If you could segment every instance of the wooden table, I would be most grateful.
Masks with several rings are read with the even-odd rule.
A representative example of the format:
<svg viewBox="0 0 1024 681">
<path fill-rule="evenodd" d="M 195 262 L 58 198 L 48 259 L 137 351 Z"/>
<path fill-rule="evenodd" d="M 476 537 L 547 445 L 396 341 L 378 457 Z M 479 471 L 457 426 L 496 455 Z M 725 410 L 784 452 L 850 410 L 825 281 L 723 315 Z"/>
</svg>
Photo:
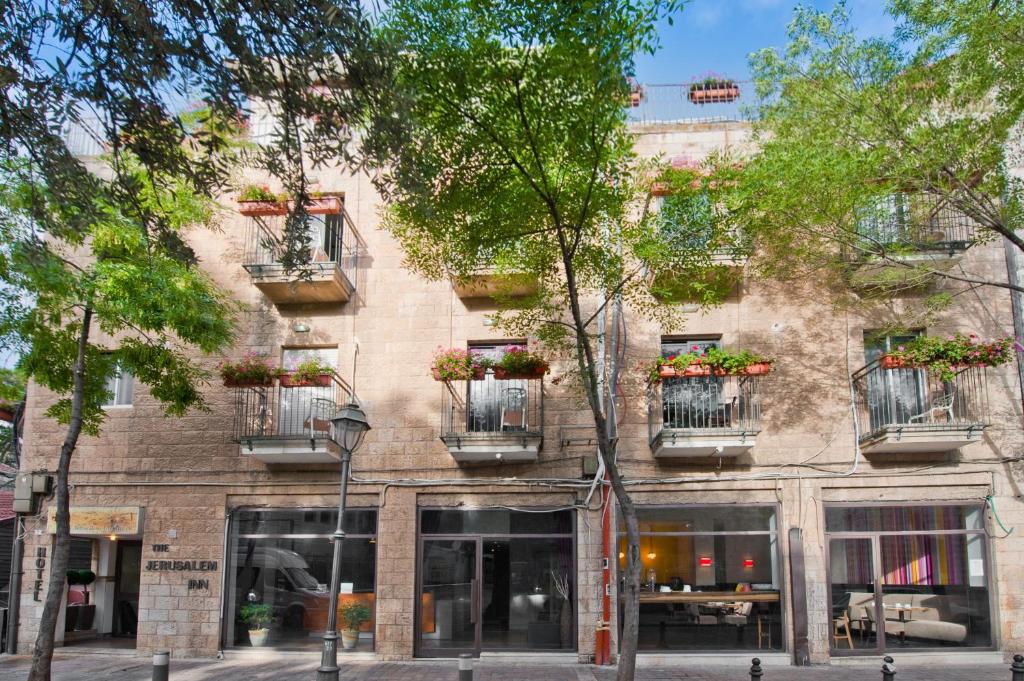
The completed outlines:
<svg viewBox="0 0 1024 681">
<path fill-rule="evenodd" d="M 646 592 L 642 591 L 639 595 L 640 604 L 665 604 L 688 603 L 717 602 L 780 602 L 780 594 L 776 591 L 758 591 L 740 592 L 726 591 L 704 592 L 685 592 L 681 591 L 663 592 Z"/>
</svg>

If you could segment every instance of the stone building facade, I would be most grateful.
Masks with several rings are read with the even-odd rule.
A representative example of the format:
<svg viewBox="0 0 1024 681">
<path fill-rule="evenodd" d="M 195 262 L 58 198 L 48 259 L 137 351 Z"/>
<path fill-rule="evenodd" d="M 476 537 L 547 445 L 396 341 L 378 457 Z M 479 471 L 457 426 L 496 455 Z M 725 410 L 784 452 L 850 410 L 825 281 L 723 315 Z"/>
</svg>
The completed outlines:
<svg viewBox="0 0 1024 681">
<path fill-rule="evenodd" d="M 207 387 L 211 411 L 169 420 L 140 384 L 110 409 L 100 437 L 83 437 L 72 468 L 73 532 L 91 556 L 93 622 L 58 634 L 68 644 L 109 634 L 112 643 L 133 640 L 140 653 L 169 648 L 175 656 L 205 656 L 258 644 L 241 619 L 243 605 L 269 604 L 274 620 L 263 646 L 314 650 L 323 622 L 339 468 L 317 419 L 354 390 L 373 426 L 354 458 L 341 600 L 371 607 L 356 650 L 387 660 L 471 652 L 527 651 L 592 660 L 602 617 L 602 520 L 600 491 L 593 493 L 595 448 L 586 435 L 589 415 L 567 387 L 548 379 L 447 387 L 430 376 L 436 348 L 478 346 L 483 353 L 515 341 L 487 323 L 495 304 L 485 296 L 461 294 L 448 282 L 427 282 L 403 269 L 400 249 L 378 225 L 380 201 L 367 177 L 323 170 L 318 188 L 339 200 L 347 217 L 323 217 L 315 241 L 346 278 L 339 286 L 333 264 L 317 276 L 330 281 L 316 289 L 270 286 L 274 276 L 254 252 L 253 223 L 226 198 L 221 230 L 190 235 L 205 270 L 246 305 L 235 358 L 254 351 L 287 366 L 314 355 L 334 365 L 342 383 L 313 389 Z M 628 310 L 618 454 L 641 512 L 646 593 L 641 611 L 641 653 L 645 658 L 753 649 L 764 659 L 827 661 L 902 647 L 923 653 L 1003 655 L 1024 645 L 1024 550 L 1013 528 L 1024 521 L 1020 497 L 1021 389 L 1013 366 L 971 371 L 970 384 L 934 385 L 922 370 L 880 368 L 874 332 L 888 320 L 835 308 L 812 280 L 799 287 L 755 280 L 739 264 L 737 288 L 724 304 L 707 312 L 687 312 L 685 328 L 671 334 Z M 776 360 L 767 377 L 672 379 L 650 394 L 631 367 L 685 343 L 755 350 Z M 749 125 L 730 120 L 637 127 L 640 154 L 695 158 L 748 143 Z M 928 334 L 975 333 L 985 338 L 1012 335 L 1010 297 L 1003 289 L 987 288 L 959 294 Z M 38 515 L 26 517 L 19 645 L 25 651 L 36 634 L 52 541 L 46 502 Z M 23 467 L 53 471 L 63 431 L 43 415 L 53 396 L 33 384 L 29 389 Z M 1002 244 L 989 242 L 956 252 L 965 269 L 1006 280 Z M 611 633 L 616 648 L 616 528 L 611 527 Z M 542 434 L 538 452 L 516 460 L 527 431 Z M 469 446 L 482 433 L 498 434 L 473 462 Z M 71 593 L 65 613 L 83 598 Z"/>
</svg>

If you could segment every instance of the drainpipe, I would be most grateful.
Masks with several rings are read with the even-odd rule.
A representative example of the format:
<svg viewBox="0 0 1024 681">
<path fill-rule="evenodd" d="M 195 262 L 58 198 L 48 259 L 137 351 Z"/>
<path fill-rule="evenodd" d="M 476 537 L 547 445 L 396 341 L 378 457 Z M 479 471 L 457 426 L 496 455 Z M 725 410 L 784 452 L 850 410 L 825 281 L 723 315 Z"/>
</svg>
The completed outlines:
<svg viewBox="0 0 1024 681">
<path fill-rule="evenodd" d="M 595 665 L 610 665 L 611 641 L 611 625 L 610 621 L 611 611 L 611 583 L 612 559 L 610 531 L 610 505 L 608 501 L 610 490 L 607 471 L 604 477 L 605 484 L 602 485 L 602 556 L 603 554 L 601 620 L 595 637 Z"/>
<path fill-rule="evenodd" d="M 1020 265 L 1020 251 L 1015 244 L 1005 238 L 1003 239 L 1008 279 L 1008 283 L 1015 286 L 1021 286 Z M 1018 290 L 1010 290 L 1012 318 L 1016 343 L 1024 343 L 1024 296 Z M 1019 347 L 1015 345 L 1015 354 L 1021 401 L 1020 406 L 1024 413 L 1024 362 L 1022 362 Z"/>
<path fill-rule="evenodd" d="M 23 539 L 22 514 L 18 513 L 15 516 L 13 548 L 12 553 L 12 568 L 9 585 L 9 593 L 7 635 L 5 650 L 9 654 L 17 653 L 18 627 L 23 569 Z"/>
</svg>

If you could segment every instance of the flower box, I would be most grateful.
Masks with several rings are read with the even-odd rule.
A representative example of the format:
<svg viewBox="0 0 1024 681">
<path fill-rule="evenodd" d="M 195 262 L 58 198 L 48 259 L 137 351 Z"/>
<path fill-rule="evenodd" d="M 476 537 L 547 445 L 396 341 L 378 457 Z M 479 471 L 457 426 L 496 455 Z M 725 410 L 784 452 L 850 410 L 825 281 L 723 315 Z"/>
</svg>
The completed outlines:
<svg viewBox="0 0 1024 681">
<path fill-rule="evenodd" d="M 650 191 L 652 196 L 663 197 L 671 194 L 671 189 L 668 182 L 653 182 Z"/>
<path fill-rule="evenodd" d="M 881 359 L 881 367 L 885 369 L 906 368 L 908 365 L 905 359 L 888 355 L 883 355 Z"/>
<path fill-rule="evenodd" d="M 269 387 L 273 385 L 273 380 L 243 379 L 223 378 L 223 385 L 226 387 L 241 388 L 264 387 Z"/>
<path fill-rule="evenodd" d="M 531 380 L 540 379 L 544 377 L 548 370 L 548 366 L 539 366 L 530 371 L 511 372 L 501 367 L 494 367 L 494 374 L 496 380 Z"/>
<path fill-rule="evenodd" d="M 740 92 L 739 88 L 736 84 L 728 85 L 719 85 L 710 86 L 701 86 L 691 87 L 688 94 L 689 100 L 693 103 L 697 104 L 716 103 L 725 103 L 732 102 L 739 98 Z"/>
<path fill-rule="evenodd" d="M 333 376 L 330 374 L 320 374 L 308 379 L 296 379 L 290 374 L 283 374 L 280 378 L 280 386 L 285 387 L 328 387 L 332 384 Z"/>
<path fill-rule="evenodd" d="M 287 202 L 265 201 L 243 201 L 239 200 L 239 213 L 245 216 L 274 216 L 287 214 L 289 205 Z"/>
<path fill-rule="evenodd" d="M 473 367 L 473 372 L 471 380 L 484 380 L 486 373 L 486 369 L 483 367 Z M 440 370 L 436 367 L 432 367 L 431 370 L 433 377 L 435 381 L 459 380 L 461 379 L 446 379 L 441 377 Z"/>
<path fill-rule="evenodd" d="M 680 370 L 668 365 L 659 366 L 658 375 L 660 379 L 716 376 L 721 377 L 729 375 L 724 369 L 705 366 L 698 363 L 687 366 L 685 369 Z M 767 375 L 771 370 L 771 362 L 756 362 L 734 373 L 739 376 L 756 376 Z"/>
<path fill-rule="evenodd" d="M 13 423 L 14 419 L 14 412 L 13 408 L 8 407 L 4 406 L 5 407 L 0 407 L 0 421 L 8 422 Z"/>
</svg>

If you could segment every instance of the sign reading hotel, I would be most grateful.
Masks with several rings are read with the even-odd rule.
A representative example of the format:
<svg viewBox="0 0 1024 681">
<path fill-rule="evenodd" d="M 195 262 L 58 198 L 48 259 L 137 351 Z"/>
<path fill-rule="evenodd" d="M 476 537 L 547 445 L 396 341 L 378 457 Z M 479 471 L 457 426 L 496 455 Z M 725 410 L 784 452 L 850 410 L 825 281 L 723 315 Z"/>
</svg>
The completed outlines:
<svg viewBox="0 0 1024 681">
<path fill-rule="evenodd" d="M 137 535 L 142 534 L 142 509 L 138 507 L 70 507 L 70 534 L 80 536 Z M 47 529 L 50 534 L 56 533 L 56 508 L 51 507 L 49 511 Z"/>
</svg>

